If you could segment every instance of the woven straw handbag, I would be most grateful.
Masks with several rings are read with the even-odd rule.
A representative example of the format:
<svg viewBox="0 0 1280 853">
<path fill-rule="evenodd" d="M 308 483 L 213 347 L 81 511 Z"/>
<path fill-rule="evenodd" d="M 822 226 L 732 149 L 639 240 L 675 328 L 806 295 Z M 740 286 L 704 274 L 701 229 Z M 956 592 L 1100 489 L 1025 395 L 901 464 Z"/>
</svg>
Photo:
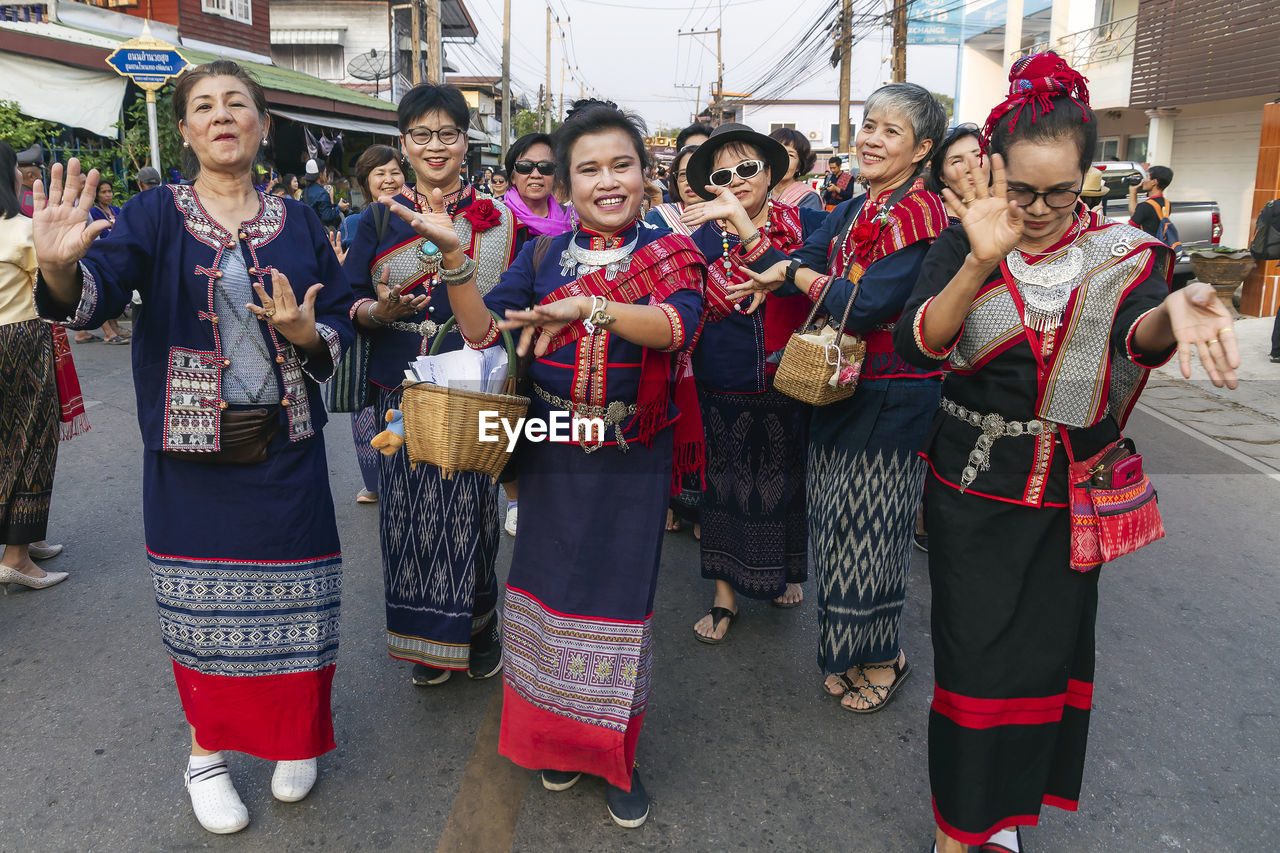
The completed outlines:
<svg viewBox="0 0 1280 853">
<path fill-rule="evenodd" d="M 859 289 L 861 276 L 859 275 L 840 321 L 834 341 L 824 345 L 805 339 L 804 335 L 821 328 L 821 324 L 813 326 L 821 301 L 815 303 L 804 324 L 792 334 L 784 349 L 774 380 L 774 387 L 779 391 L 797 400 L 815 406 L 824 406 L 850 397 L 855 392 L 866 350 L 865 344 L 859 336 L 845 333 L 845 323 Z M 846 384 L 830 382 L 832 376 L 843 367 L 854 367 L 852 380 Z"/>
</svg>

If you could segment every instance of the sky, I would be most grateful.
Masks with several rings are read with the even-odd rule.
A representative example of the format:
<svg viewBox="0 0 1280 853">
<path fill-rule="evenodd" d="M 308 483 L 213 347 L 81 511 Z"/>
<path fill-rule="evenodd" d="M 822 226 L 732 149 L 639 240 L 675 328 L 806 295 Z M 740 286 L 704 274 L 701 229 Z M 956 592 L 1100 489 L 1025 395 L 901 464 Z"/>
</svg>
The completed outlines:
<svg viewBox="0 0 1280 853">
<path fill-rule="evenodd" d="M 559 98 L 562 54 L 566 58 L 565 103 L 584 91 L 602 96 L 641 114 L 655 131 L 659 126 L 679 128 L 689 124 L 700 85 L 702 108 L 716 77 L 716 35 L 682 36 L 677 33 L 720 28 L 726 92 L 791 99 L 832 99 L 838 96 L 839 72 L 828 65 L 833 43 L 824 25 L 835 18 L 831 0 L 512 0 L 512 86 L 535 104 L 539 85 L 545 81 L 546 9 L 553 9 L 552 89 Z M 502 0 L 462 0 L 481 32 L 476 44 L 448 42 L 445 53 L 462 74 L 497 75 L 501 72 Z M 890 42 L 887 30 L 873 30 L 853 48 L 852 97 L 858 100 L 889 79 Z M 908 48 L 908 79 L 944 93 L 954 92 L 955 46 L 921 46 Z M 781 58 L 803 42 L 799 57 L 784 75 L 773 74 Z M 855 0 L 855 10 L 867 0 Z M 817 23 L 814 35 L 804 38 Z"/>
</svg>

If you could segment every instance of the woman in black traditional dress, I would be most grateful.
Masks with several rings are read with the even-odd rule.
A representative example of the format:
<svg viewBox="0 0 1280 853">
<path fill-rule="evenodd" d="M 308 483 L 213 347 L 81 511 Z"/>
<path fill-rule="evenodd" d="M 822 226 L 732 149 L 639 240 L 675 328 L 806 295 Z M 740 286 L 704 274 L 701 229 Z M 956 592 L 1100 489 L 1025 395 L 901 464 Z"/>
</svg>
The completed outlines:
<svg viewBox="0 0 1280 853">
<path fill-rule="evenodd" d="M 987 126 L 994 185 L 971 185 L 964 196 L 943 192 L 961 226 L 950 228 L 934 243 L 894 338 L 901 356 L 923 368 L 950 363 L 941 406 L 927 442 L 932 620 L 936 682 L 929 724 L 929 762 L 938 851 L 1021 851 L 1018 825 L 1035 825 L 1043 804 L 1077 809 L 1092 695 L 1098 572 L 1071 571 L 1067 455 L 1086 460 L 1117 438 L 1149 372 L 1178 350 L 1184 375 L 1190 376 L 1190 348 L 1194 345 L 1214 384 L 1235 387 L 1239 357 L 1230 318 L 1206 285 L 1168 293 L 1172 253 L 1140 230 L 1109 222 L 1078 203 L 1082 183 L 1096 146 L 1097 128 L 1082 77 L 1051 52 L 1030 57 L 1014 65 L 1010 98 L 992 113 Z"/>
</svg>

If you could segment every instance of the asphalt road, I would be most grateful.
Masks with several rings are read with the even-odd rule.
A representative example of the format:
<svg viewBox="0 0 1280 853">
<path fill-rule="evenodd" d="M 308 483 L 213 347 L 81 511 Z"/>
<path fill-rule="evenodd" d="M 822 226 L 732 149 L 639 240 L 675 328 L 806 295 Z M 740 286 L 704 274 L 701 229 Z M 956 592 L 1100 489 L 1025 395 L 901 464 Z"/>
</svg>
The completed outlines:
<svg viewBox="0 0 1280 853">
<path fill-rule="evenodd" d="M 320 759 L 321 780 L 301 804 L 278 804 L 269 793 L 270 763 L 234 755 L 231 769 L 252 817 L 250 828 L 232 837 L 214 837 L 197 826 L 181 783 L 188 739 L 167 656 L 162 649 L 142 540 L 140 455 L 127 348 L 93 344 L 74 347 L 94 430 L 61 447 L 50 536 L 67 550 L 47 567 L 72 572 L 69 581 L 40 593 L 14 589 L 0 604 L 0 850 L 482 850 L 489 851 L 768 850 L 924 851 L 931 837 L 925 735 L 931 676 L 926 557 L 916 552 L 902 636 L 916 673 L 885 712 L 865 717 L 846 713 L 820 694 L 812 580 L 803 606 L 789 611 L 748 603 L 725 646 L 695 643 L 690 626 L 710 603 L 711 585 L 698 577 L 698 548 L 690 533 L 668 534 L 655 614 L 657 669 L 638 759 L 653 801 L 649 822 L 638 830 L 621 830 L 608 819 L 598 779 L 552 795 L 527 774 L 497 763 L 491 736 L 500 683 L 455 679 L 440 688 L 412 688 L 407 666 L 385 656 L 376 509 L 353 503 L 359 480 L 345 415 L 327 428 L 331 477 L 345 553 L 342 648 L 333 697 L 339 749 Z M 1130 424 L 1159 490 L 1169 538 L 1104 568 L 1090 755 L 1079 814 L 1049 809 L 1024 838 L 1031 851 L 1260 851 L 1280 848 L 1280 704 L 1276 510 L 1280 481 L 1141 411 Z M 503 573 L 512 540 L 503 537 Z"/>
</svg>

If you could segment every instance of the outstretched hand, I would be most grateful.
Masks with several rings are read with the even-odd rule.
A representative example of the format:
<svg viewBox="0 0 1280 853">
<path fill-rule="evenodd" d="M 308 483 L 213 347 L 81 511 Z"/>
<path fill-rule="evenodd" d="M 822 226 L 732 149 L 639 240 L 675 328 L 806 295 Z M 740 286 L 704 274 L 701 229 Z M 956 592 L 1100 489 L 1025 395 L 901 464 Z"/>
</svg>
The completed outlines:
<svg viewBox="0 0 1280 853">
<path fill-rule="evenodd" d="M 262 305 L 248 303 L 246 307 L 260 319 L 266 321 L 291 343 L 304 350 L 314 350 L 322 345 L 315 321 L 315 299 L 324 285 L 320 283 L 312 284 L 306 292 L 302 304 L 298 303 L 287 276 L 274 267 L 271 271 L 270 291 L 256 281 L 253 286 Z"/>
<path fill-rule="evenodd" d="M 1191 353 L 1193 346 L 1212 383 L 1218 387 L 1237 388 L 1238 381 L 1235 371 L 1240 365 L 1240 355 L 1231 315 L 1217 297 L 1212 285 L 1196 282 L 1169 294 L 1164 300 L 1176 345 L 1181 372 L 1184 378 L 1191 378 Z"/>
<path fill-rule="evenodd" d="M 970 244 L 970 253 L 980 264 L 997 265 L 1017 244 L 1024 234 L 1024 215 L 1022 209 L 1007 197 L 1007 178 L 1002 154 L 993 154 L 992 159 L 992 182 L 990 187 L 970 185 L 963 198 L 948 188 L 943 190 L 943 199 L 949 212 L 961 220 Z"/>
<path fill-rule="evenodd" d="M 748 276 L 748 281 L 730 284 L 727 289 L 730 296 L 736 301 L 751 296 L 751 302 L 743 311 L 747 314 L 752 314 L 764 303 L 768 293 L 772 292 L 784 283 L 786 270 L 790 262 L 785 260 L 776 263 L 760 274 L 745 266 L 738 268 Z"/>
<path fill-rule="evenodd" d="M 522 356 L 528 354 L 531 342 L 535 358 L 545 355 L 554 336 L 572 323 L 586 317 L 591 309 L 592 300 L 588 297 L 570 297 L 543 305 L 538 305 L 526 310 L 509 310 L 505 312 L 506 319 L 498 324 L 499 329 L 506 330 L 522 329 L 516 352 Z"/>
<path fill-rule="evenodd" d="M 741 222 L 750 223 L 750 218 L 740 201 L 728 186 L 721 187 L 707 185 L 706 189 L 715 193 L 715 197 L 710 200 L 687 205 L 681 215 L 681 221 L 691 229 L 713 220 L 735 221 L 735 228 Z"/>
<path fill-rule="evenodd" d="M 440 250 L 442 254 L 448 254 L 460 250 L 460 240 L 453 226 L 452 218 L 448 215 L 442 191 L 435 187 L 427 198 L 427 210 L 419 213 L 398 202 L 391 196 L 382 196 L 379 201 L 388 206 L 391 211 L 411 226 L 416 233 L 434 243 Z"/>
<path fill-rule="evenodd" d="M 50 169 L 50 180 L 47 192 L 42 180 L 36 180 L 33 189 L 33 239 L 39 265 L 48 272 L 60 272 L 75 266 L 101 232 L 112 224 L 105 220 L 89 222 L 88 212 L 95 199 L 100 175 L 95 168 L 86 175 L 82 175 L 78 159 L 72 157 L 65 168 L 57 162 Z"/>
</svg>

